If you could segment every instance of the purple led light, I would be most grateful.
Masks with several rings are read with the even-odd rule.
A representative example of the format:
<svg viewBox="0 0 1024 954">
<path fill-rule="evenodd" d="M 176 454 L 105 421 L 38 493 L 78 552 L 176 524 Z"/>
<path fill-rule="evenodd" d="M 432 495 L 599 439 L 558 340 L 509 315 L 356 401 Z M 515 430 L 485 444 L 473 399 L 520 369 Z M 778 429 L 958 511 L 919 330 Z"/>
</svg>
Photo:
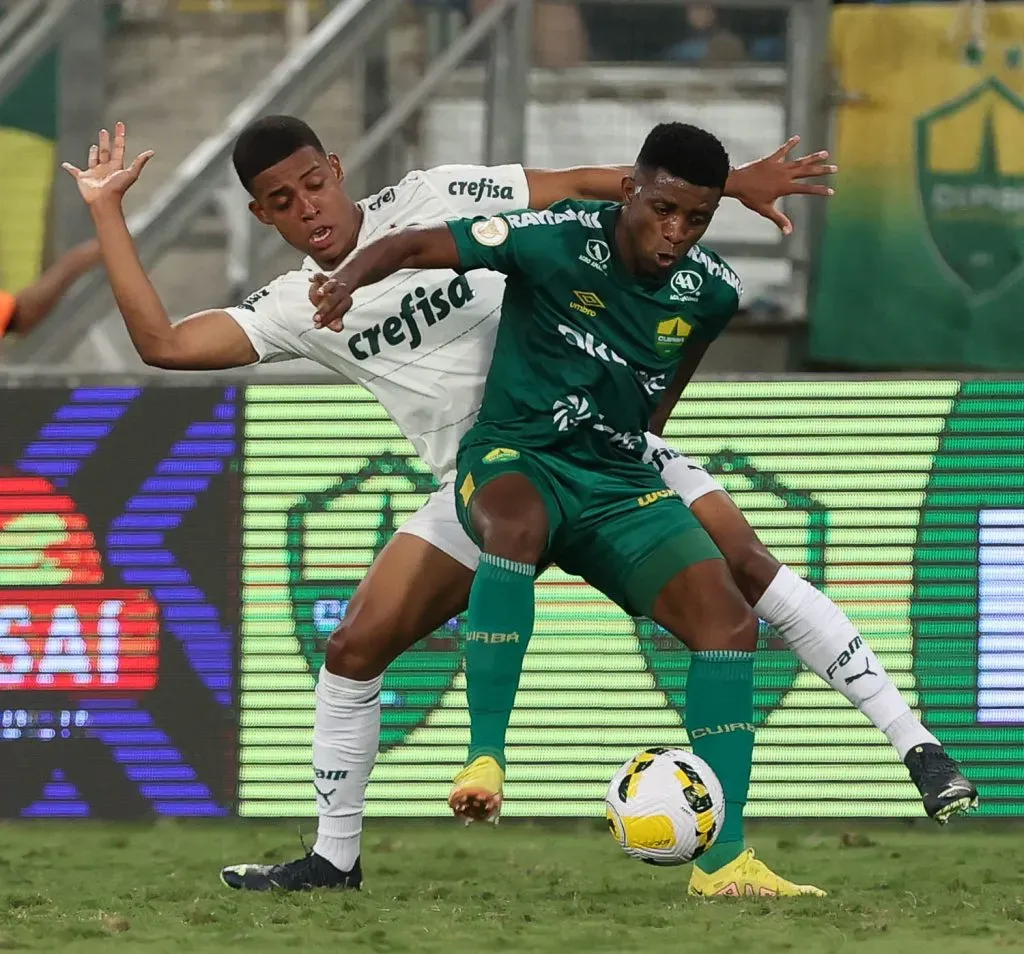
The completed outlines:
<svg viewBox="0 0 1024 954">
<path fill-rule="evenodd" d="M 177 517 L 169 514 L 123 514 L 112 522 L 111 527 L 116 530 L 131 529 L 171 529 L 179 522 Z"/>
<path fill-rule="evenodd" d="M 234 452 L 234 441 L 221 441 L 187 440 L 176 443 L 172 450 L 173 457 L 218 456 L 227 457 Z"/>
<path fill-rule="evenodd" d="M 124 407 L 116 405 L 66 405 L 54 414 L 53 421 L 107 421 L 116 422 L 124 412 Z"/>
<path fill-rule="evenodd" d="M 162 476 L 185 474 L 190 476 L 201 475 L 213 476 L 222 473 L 224 466 L 224 461 L 213 459 L 195 459 L 184 461 L 163 461 L 157 468 L 156 473 Z"/>
<path fill-rule="evenodd" d="M 136 497 L 129 501 L 126 507 L 127 511 L 142 511 L 179 512 L 191 510 L 195 504 L 195 497 L 191 495 L 185 496 L 174 496 L 169 495 L 157 497 L 143 496 Z"/>
<path fill-rule="evenodd" d="M 189 663 L 220 704 L 231 705 L 231 672 L 232 634 L 219 620 L 216 611 L 198 588 L 187 586 L 192 582 L 188 571 L 181 566 L 165 538 L 161 545 L 118 545 L 112 535 L 107 542 L 109 560 L 117 566 L 124 582 L 149 587 L 162 608 L 190 603 L 212 611 L 212 615 L 203 614 L 202 621 L 175 613 L 164 613 L 164 628 L 180 641 Z M 180 525 L 185 513 L 192 511 L 211 484 L 210 459 L 219 459 L 222 466 L 235 452 L 235 424 L 233 414 L 229 420 L 193 422 L 187 429 L 187 439 L 176 442 L 156 470 L 160 477 L 150 476 L 126 505 L 126 513 L 161 512 L 168 518 L 164 526 L 150 528 L 168 532 Z M 233 400 L 236 389 L 228 388 L 214 406 L 223 409 L 226 403 Z M 111 526 L 112 532 L 125 529 L 118 519 Z M 169 476 L 166 467 L 172 463 L 178 476 Z M 201 465 L 192 471 L 188 467 L 194 460 Z"/>
<path fill-rule="evenodd" d="M 233 441 L 235 430 L 235 426 L 232 419 L 232 423 L 210 422 L 195 423 L 189 426 L 186 431 L 186 436 L 193 439 L 212 438 L 225 438 Z"/>
<path fill-rule="evenodd" d="M 142 394 L 142 388 L 83 388 L 72 390 L 71 401 L 75 402 L 90 403 L 96 402 L 100 403 L 131 402 Z"/>
<path fill-rule="evenodd" d="M 150 478 L 145 481 L 141 489 L 141 493 L 154 494 L 199 494 L 205 491 L 210 482 L 204 476 L 190 475 L 186 477 L 162 477 Z"/>
<path fill-rule="evenodd" d="M 108 528 L 105 565 L 115 568 L 125 583 L 147 586 L 162 608 L 164 638 L 178 638 L 196 672 L 220 704 L 229 706 L 232 696 L 232 640 L 230 632 L 218 625 L 218 614 L 168 546 L 166 532 L 176 529 L 210 486 L 211 479 L 223 473 L 234 450 L 236 388 L 228 388 L 217 394 L 207 422 L 194 422 L 185 429 L 186 439 L 177 442 Z M 144 707 L 146 695 L 140 699 L 99 697 L 75 703 L 90 714 L 82 732 L 102 741 L 156 813 L 191 816 L 228 814 Z M 72 392 L 69 402 L 57 410 L 26 448 L 16 466 L 24 473 L 44 476 L 63 488 L 118 424 L 130 404 L 143 392 L 138 388 L 83 388 Z M 91 811 L 72 782 L 58 770 L 45 786 L 40 798 L 21 812 L 24 817 L 86 817 Z"/>
<path fill-rule="evenodd" d="M 176 765 L 172 766 L 141 764 L 130 765 L 124 767 L 125 775 L 134 782 L 142 782 L 171 781 L 180 782 L 193 781 L 197 778 L 195 771 L 187 765 Z"/>
<path fill-rule="evenodd" d="M 36 442 L 29 445 L 25 452 L 27 457 L 36 459 L 56 457 L 61 458 L 65 457 L 82 458 L 91 456 L 97 448 L 97 442 L 62 441 L 52 443 Z"/>
</svg>

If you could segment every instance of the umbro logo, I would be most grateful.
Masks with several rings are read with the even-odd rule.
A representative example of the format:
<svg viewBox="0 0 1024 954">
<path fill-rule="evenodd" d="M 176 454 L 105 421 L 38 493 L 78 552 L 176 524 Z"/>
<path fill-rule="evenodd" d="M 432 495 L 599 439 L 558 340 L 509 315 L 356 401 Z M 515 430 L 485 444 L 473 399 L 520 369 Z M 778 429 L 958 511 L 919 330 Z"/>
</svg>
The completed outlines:
<svg viewBox="0 0 1024 954">
<path fill-rule="evenodd" d="M 574 310 L 591 317 L 596 317 L 597 313 L 595 309 L 605 307 L 604 303 L 598 295 L 590 291 L 573 290 L 573 294 L 577 300 L 569 303 L 569 307 Z"/>
</svg>

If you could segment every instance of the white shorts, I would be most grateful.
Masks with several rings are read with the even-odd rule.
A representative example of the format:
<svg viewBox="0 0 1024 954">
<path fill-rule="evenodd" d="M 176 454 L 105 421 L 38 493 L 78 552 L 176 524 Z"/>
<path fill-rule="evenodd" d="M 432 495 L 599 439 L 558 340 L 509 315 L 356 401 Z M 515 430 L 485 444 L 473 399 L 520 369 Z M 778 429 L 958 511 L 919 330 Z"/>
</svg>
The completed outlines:
<svg viewBox="0 0 1024 954">
<path fill-rule="evenodd" d="M 468 568 L 475 570 L 479 560 L 480 551 L 459 523 L 455 507 L 454 483 L 450 482 L 443 485 L 429 497 L 427 502 L 396 531 L 407 533 L 426 541 Z M 657 468 L 666 485 L 677 493 L 687 506 L 706 494 L 725 490 L 700 464 L 669 447 L 661 438 L 647 434 L 648 449 L 644 460 Z"/>
</svg>

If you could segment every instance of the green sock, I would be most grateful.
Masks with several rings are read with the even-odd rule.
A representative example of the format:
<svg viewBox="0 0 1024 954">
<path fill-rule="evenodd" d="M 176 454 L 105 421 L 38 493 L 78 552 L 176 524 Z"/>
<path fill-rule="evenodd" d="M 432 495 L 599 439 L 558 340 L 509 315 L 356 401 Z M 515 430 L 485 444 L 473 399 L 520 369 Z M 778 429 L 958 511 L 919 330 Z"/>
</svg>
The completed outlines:
<svg viewBox="0 0 1024 954">
<path fill-rule="evenodd" d="M 468 762 L 480 756 L 493 756 L 503 768 L 506 731 L 510 720 L 525 655 L 534 624 L 534 586 L 535 566 L 483 553 L 471 589 L 468 610 L 468 630 L 465 641 L 467 698 L 470 717 L 470 744 Z"/>
<path fill-rule="evenodd" d="M 721 782 L 725 800 L 725 820 L 714 845 L 695 862 L 704 872 L 712 872 L 733 860 L 744 850 L 743 813 L 749 786 L 754 738 L 753 713 L 753 652 L 723 651 L 697 652 L 693 655 L 686 686 L 686 722 L 693 752 L 711 766 Z"/>
</svg>

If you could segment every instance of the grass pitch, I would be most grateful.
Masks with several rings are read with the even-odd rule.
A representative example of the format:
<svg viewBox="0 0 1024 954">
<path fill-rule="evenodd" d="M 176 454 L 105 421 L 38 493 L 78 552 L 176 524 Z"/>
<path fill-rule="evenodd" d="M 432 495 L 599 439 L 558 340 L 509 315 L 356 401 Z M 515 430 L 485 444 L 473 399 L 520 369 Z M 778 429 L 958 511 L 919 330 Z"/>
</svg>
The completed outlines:
<svg viewBox="0 0 1024 954">
<path fill-rule="evenodd" d="M 930 825 L 838 826 L 809 823 L 754 827 L 750 841 L 764 858 L 789 878 L 819 884 L 831 892 L 826 900 L 702 902 L 685 896 L 688 869 L 657 869 L 629 860 L 595 824 L 503 825 L 496 830 L 462 829 L 448 820 L 431 823 L 370 823 L 364 841 L 364 891 L 291 895 L 241 894 L 222 887 L 217 876 L 220 865 L 241 861 L 280 861 L 302 854 L 295 825 L 161 821 L 150 825 L 16 822 L 0 824 L 0 951 L 84 952 L 252 952 L 312 951 L 447 954 L 506 952 L 577 954 L 719 954 L 788 952 L 882 954 L 987 954 L 1024 949 L 1024 829 L 1011 823 L 953 824 L 946 831 Z"/>
</svg>

